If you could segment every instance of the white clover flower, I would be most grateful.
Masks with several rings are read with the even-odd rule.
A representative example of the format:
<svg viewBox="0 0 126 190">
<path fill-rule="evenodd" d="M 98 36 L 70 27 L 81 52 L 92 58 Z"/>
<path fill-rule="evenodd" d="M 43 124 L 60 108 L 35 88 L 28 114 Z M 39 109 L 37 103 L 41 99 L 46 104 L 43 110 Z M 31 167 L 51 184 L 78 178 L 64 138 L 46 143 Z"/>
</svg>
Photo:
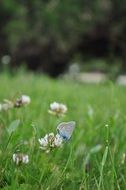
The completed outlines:
<svg viewBox="0 0 126 190">
<path fill-rule="evenodd" d="M 0 104 L 0 111 L 7 111 L 12 108 L 17 107 L 21 107 L 21 106 L 29 104 L 31 100 L 29 96 L 26 95 L 22 95 L 21 97 L 14 102 L 6 99 L 5 98 L 4 102 Z"/>
<path fill-rule="evenodd" d="M 49 148 L 54 147 L 54 137 L 55 139 L 54 133 L 48 133 L 50 134 L 46 134 L 44 138 L 39 139 L 40 147 L 42 150 L 45 150 Z"/>
<path fill-rule="evenodd" d="M 40 147 L 42 150 L 46 150 L 47 153 L 50 152 L 51 149 L 53 148 L 60 147 L 62 145 L 63 139 L 59 136 L 61 135 L 57 134 L 56 135 L 55 137 L 54 133 L 48 133 L 50 134 L 46 134 L 44 138 L 42 138 L 38 139 L 39 143 L 40 143 Z"/>
<path fill-rule="evenodd" d="M 29 104 L 31 101 L 30 97 L 26 95 L 22 95 L 21 98 L 23 106 L 25 104 Z"/>
<path fill-rule="evenodd" d="M 67 111 L 67 106 L 61 103 L 54 102 L 50 104 L 50 108 L 49 113 L 55 115 L 61 116 L 65 114 Z"/>
<path fill-rule="evenodd" d="M 26 95 L 22 95 L 19 99 L 17 99 L 15 103 L 15 107 L 21 107 L 21 106 L 29 104 L 31 101 L 30 97 Z"/>
<path fill-rule="evenodd" d="M 28 164 L 29 162 L 29 156 L 24 154 L 18 153 L 14 153 L 13 156 L 13 160 L 16 164 L 17 165 L 22 164 L 20 163 Z"/>
</svg>

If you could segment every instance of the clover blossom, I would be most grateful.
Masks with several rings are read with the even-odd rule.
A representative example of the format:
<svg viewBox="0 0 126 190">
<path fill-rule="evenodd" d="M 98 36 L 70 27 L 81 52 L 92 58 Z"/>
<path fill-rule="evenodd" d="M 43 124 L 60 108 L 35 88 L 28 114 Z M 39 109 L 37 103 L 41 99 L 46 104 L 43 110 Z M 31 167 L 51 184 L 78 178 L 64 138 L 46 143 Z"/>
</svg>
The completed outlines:
<svg viewBox="0 0 126 190">
<path fill-rule="evenodd" d="M 53 115 L 62 116 L 67 112 L 67 106 L 61 103 L 54 102 L 50 104 L 50 108 L 48 112 Z"/>
<path fill-rule="evenodd" d="M 30 97 L 26 95 L 22 95 L 20 98 L 14 101 L 13 101 L 6 99 L 2 102 L 4 103 L 0 103 L 0 111 L 9 111 L 7 110 L 11 109 L 15 107 L 16 108 L 29 104 L 31 101 Z"/>
<path fill-rule="evenodd" d="M 31 101 L 30 97 L 26 95 L 22 95 L 19 99 L 17 99 L 15 103 L 15 107 L 21 107 L 21 106 L 29 104 Z"/>
<path fill-rule="evenodd" d="M 25 154 L 18 153 L 14 153 L 12 159 L 13 157 L 13 160 L 16 164 L 17 165 L 24 163 L 22 164 L 28 164 L 29 162 L 29 156 Z"/>
<path fill-rule="evenodd" d="M 54 135 L 54 133 L 48 133 L 50 134 L 46 134 L 43 138 L 38 139 L 39 143 L 40 143 L 40 147 L 41 149 L 46 151 L 47 153 L 50 152 L 51 149 L 54 148 L 62 146 L 63 139 L 61 138 L 59 134 Z"/>
</svg>

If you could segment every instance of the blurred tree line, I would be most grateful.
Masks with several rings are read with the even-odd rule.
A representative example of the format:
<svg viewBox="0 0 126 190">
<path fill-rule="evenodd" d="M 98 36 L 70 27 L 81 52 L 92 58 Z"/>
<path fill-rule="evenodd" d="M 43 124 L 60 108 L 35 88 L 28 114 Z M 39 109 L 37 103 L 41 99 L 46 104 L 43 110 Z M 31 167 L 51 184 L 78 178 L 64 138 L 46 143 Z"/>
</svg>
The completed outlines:
<svg viewBox="0 0 126 190">
<path fill-rule="evenodd" d="M 11 55 L 11 62 L 12 66 L 18 66 L 26 63 L 28 68 L 49 73 L 50 75 L 55 76 L 64 71 L 72 60 L 82 61 L 82 62 L 93 57 L 101 57 L 108 60 L 108 64 L 114 64 L 115 57 L 121 59 L 121 66 L 124 71 L 126 67 L 126 0 L 97 0 L 93 1 L 85 0 L 1 0 L 0 5 L 0 57 L 6 54 Z"/>
</svg>

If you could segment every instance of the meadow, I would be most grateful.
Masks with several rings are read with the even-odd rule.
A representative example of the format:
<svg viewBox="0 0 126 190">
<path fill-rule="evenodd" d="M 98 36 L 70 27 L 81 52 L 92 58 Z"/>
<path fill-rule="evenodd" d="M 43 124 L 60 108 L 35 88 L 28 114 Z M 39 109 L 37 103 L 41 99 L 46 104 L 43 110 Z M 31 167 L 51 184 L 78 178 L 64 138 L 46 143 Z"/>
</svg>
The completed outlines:
<svg viewBox="0 0 126 190">
<path fill-rule="evenodd" d="M 31 97 L 31 103 L 27 106 L 16 109 L 12 109 L 5 112 L 0 112 L 0 189 L 5 190 L 89 190 L 126 190 L 126 103 L 126 87 L 116 85 L 110 81 L 105 84 L 84 84 L 74 81 L 60 80 L 53 80 L 47 77 L 30 73 L 19 73 L 14 76 L 7 74 L 0 74 L 0 103 L 5 99 L 13 99 L 22 94 L 26 94 Z M 56 128 L 59 123 L 64 121 L 76 121 L 76 126 L 71 138 L 68 142 L 64 143 L 63 147 L 55 149 L 48 153 L 40 149 L 38 139 L 48 133 L 52 132 L 56 133 Z M 68 106 L 68 111 L 65 117 L 57 117 L 49 114 L 48 112 L 50 103 L 55 101 L 63 103 Z M 29 163 L 27 164 L 16 165 L 13 161 L 12 156 L 16 151 L 18 151 L 29 155 Z M 16 120 L 20 121 L 19 125 L 13 133 L 9 134 L 8 131 L 9 126 Z"/>
</svg>

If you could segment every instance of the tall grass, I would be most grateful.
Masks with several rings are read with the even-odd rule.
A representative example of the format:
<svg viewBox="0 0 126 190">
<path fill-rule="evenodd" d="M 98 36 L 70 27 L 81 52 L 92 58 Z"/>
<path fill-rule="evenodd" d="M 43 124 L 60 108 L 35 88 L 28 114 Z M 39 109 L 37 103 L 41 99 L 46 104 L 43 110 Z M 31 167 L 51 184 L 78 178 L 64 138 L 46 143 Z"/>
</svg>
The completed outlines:
<svg viewBox="0 0 126 190">
<path fill-rule="evenodd" d="M 22 73 L 15 76 L 11 76 L 7 74 L 1 74 L 0 79 L 0 98 L 1 102 L 5 98 L 12 99 L 21 94 L 26 94 L 30 96 L 32 101 L 30 105 L 23 108 L 10 110 L 7 112 L 0 112 L 0 185 L 1 189 L 8 190 L 12 189 L 25 190 L 29 189 L 38 190 L 36 189 L 51 190 L 60 189 L 69 190 L 73 189 L 84 190 L 126 190 L 126 164 L 122 157 L 126 150 L 126 88 L 124 87 L 118 86 L 110 82 L 106 84 L 99 84 L 95 85 L 87 84 L 80 84 L 76 82 L 60 80 L 53 80 L 44 76 Z M 58 148 L 47 154 L 39 148 L 38 138 L 42 137 L 47 133 L 56 131 L 56 126 L 63 121 L 70 121 L 75 120 L 77 124 L 74 132 L 71 138 L 62 148 Z M 48 114 L 49 104 L 54 101 L 61 102 L 68 106 L 68 112 L 65 118 L 57 118 Z M 29 164 L 25 165 L 16 166 L 12 159 L 12 156 L 15 151 L 19 151 L 28 154 L 30 159 Z M 14 120 L 20 120 L 19 126 L 10 136 L 7 132 L 7 129 Z"/>
</svg>

